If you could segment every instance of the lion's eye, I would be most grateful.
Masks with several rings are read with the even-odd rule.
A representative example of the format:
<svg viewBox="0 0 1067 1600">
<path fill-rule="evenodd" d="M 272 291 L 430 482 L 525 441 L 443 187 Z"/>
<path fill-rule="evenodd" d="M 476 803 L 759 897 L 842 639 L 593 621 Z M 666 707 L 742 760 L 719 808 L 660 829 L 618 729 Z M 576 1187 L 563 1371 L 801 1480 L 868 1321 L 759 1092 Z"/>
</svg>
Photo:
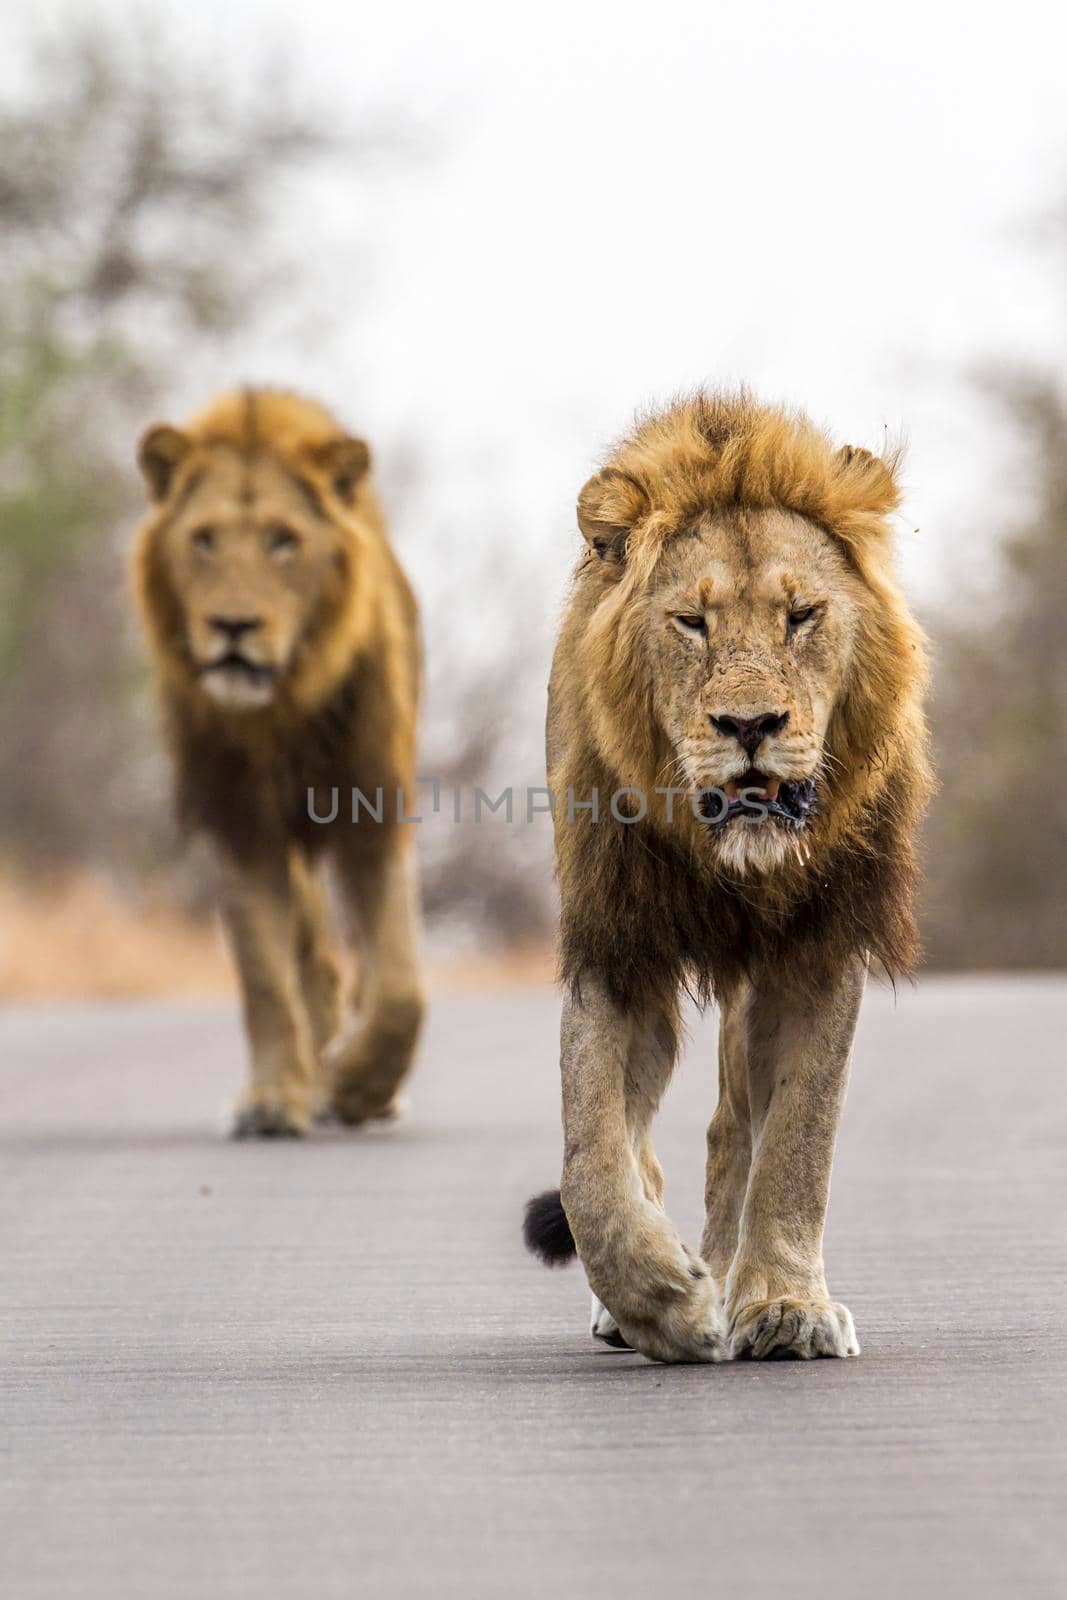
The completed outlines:
<svg viewBox="0 0 1067 1600">
<path fill-rule="evenodd" d="M 815 616 L 817 607 L 813 606 L 797 607 L 789 612 L 787 620 L 787 637 L 792 637 L 801 627 Z"/>
<path fill-rule="evenodd" d="M 197 528 L 192 534 L 191 539 L 192 544 L 196 549 L 206 552 L 214 550 L 216 542 L 215 530 L 211 527 L 206 525 Z"/>
<path fill-rule="evenodd" d="M 284 524 L 275 524 L 268 529 L 267 536 L 267 550 L 272 554 L 290 553 L 298 548 L 300 543 L 300 537 L 293 529 Z"/>
<path fill-rule="evenodd" d="M 680 614 L 674 616 L 673 620 L 675 624 L 683 634 L 694 637 L 704 637 L 707 633 L 707 623 L 705 617 L 699 614 Z"/>
</svg>

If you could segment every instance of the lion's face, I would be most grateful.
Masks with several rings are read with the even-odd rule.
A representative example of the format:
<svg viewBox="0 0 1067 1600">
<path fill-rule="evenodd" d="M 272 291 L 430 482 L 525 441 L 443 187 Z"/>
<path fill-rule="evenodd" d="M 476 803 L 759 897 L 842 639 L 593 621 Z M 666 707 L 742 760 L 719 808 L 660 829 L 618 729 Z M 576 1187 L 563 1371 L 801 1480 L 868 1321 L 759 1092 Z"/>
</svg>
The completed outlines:
<svg viewBox="0 0 1067 1600">
<path fill-rule="evenodd" d="M 192 442 L 172 428 L 160 428 L 147 437 L 141 462 L 161 507 L 150 535 L 155 590 L 165 601 L 167 620 L 162 642 L 173 669 L 181 672 L 186 690 L 234 713 L 265 707 L 286 691 L 299 698 L 301 668 L 313 669 L 333 620 L 348 600 L 351 581 L 352 536 L 333 513 L 332 500 L 347 486 L 333 457 L 333 471 L 315 472 L 313 463 L 295 464 L 264 447 L 246 450 L 224 441 Z M 352 455 L 357 446 L 367 455 L 359 441 L 343 441 L 349 453 L 341 465 L 348 473 L 360 467 Z"/>
<path fill-rule="evenodd" d="M 802 517 L 779 509 L 708 514 L 688 533 L 674 539 L 659 560 L 645 606 L 646 647 L 657 719 L 670 744 L 677 784 L 701 794 L 709 844 L 733 871 L 766 870 L 791 853 L 817 801 L 830 721 L 847 676 L 855 639 L 859 598 L 845 557 L 830 536 Z"/>
<path fill-rule="evenodd" d="M 179 597 L 189 661 L 204 693 L 222 705 L 238 708 L 268 704 L 273 698 L 336 581 L 337 542 L 329 523 L 316 518 L 293 478 L 265 452 L 247 464 L 231 449 L 216 447 L 205 470 L 163 533 L 163 555 L 175 594 Z"/>
</svg>

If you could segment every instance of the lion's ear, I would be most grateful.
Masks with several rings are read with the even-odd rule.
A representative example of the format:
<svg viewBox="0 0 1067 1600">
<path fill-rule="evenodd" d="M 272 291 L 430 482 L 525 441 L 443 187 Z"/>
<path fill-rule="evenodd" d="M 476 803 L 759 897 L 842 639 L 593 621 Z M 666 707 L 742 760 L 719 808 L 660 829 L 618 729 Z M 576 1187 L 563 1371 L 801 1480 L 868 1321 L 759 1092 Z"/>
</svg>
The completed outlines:
<svg viewBox="0 0 1067 1600">
<path fill-rule="evenodd" d="M 885 460 L 864 448 L 847 445 L 837 451 L 835 459 L 839 480 L 847 484 L 850 495 L 863 503 L 865 508 L 883 513 L 895 509 L 902 497 L 896 476 L 900 460 L 899 453 L 895 453 Z"/>
<path fill-rule="evenodd" d="M 586 482 L 579 495 L 577 505 L 577 520 L 584 538 L 601 560 L 620 565 L 625 561 L 627 539 L 634 525 L 649 509 L 648 497 L 642 487 L 625 473 L 608 467 Z"/>
<path fill-rule="evenodd" d="M 185 434 L 171 426 L 162 424 L 151 427 L 142 437 L 138 451 L 138 462 L 152 499 L 158 502 L 165 500 L 171 491 L 176 471 L 192 447 L 191 442 Z"/>
<path fill-rule="evenodd" d="M 365 441 L 354 437 L 344 437 L 319 447 L 315 452 L 316 463 L 328 476 L 334 493 L 344 504 L 351 504 L 354 500 L 356 488 L 369 469 L 370 463 L 370 450 Z"/>
</svg>

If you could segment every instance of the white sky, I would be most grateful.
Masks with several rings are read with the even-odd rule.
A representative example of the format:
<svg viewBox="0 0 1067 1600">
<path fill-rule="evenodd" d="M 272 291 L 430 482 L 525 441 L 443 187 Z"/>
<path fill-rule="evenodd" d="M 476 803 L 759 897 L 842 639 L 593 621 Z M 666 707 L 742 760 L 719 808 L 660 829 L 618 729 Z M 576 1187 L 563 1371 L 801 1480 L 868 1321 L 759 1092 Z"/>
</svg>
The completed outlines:
<svg viewBox="0 0 1067 1600">
<path fill-rule="evenodd" d="M 371 199 L 344 187 L 278 196 L 311 263 L 368 221 L 380 246 L 371 274 L 333 288 L 328 335 L 305 354 L 283 345 L 249 352 L 250 375 L 314 388 L 379 445 L 413 440 L 425 455 L 426 498 L 448 541 L 499 534 L 537 543 L 558 587 L 574 544 L 573 499 L 598 454 L 642 404 L 693 383 L 746 380 L 767 396 L 800 402 L 842 438 L 877 448 L 886 428 L 909 439 L 907 524 L 905 574 L 924 598 L 983 561 L 1019 480 L 995 412 L 975 399 L 966 380 L 970 368 L 1032 358 L 1063 365 L 1062 260 L 1038 239 L 1037 223 L 1067 191 L 1067 96 L 1064 92 L 1065 14 L 1053 4 L 915 3 L 876 7 L 830 1 L 622 5 L 352 4 L 337 0 L 227 0 L 168 0 L 178 30 L 227 55 L 235 72 L 262 43 L 279 42 L 317 98 L 358 115 L 377 106 L 416 120 L 432 152 Z M 199 401 L 209 375 L 191 372 L 176 383 L 176 402 Z M 450 551 L 416 555 L 424 584 Z M 108 0 L 106 10 L 144 12 L 133 0 Z M 69 14 L 69 5 L 47 0 L 45 16 Z"/>
</svg>

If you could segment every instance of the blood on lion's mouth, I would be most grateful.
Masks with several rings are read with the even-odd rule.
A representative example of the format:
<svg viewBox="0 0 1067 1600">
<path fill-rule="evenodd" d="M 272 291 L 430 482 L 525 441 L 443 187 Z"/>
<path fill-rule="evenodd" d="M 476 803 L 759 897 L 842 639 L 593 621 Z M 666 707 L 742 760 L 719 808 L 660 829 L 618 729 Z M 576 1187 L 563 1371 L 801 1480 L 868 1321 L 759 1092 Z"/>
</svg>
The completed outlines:
<svg viewBox="0 0 1067 1600">
<path fill-rule="evenodd" d="M 718 788 L 705 789 L 700 798 L 700 814 L 715 829 L 723 828 L 735 820 L 743 818 L 750 822 L 772 819 L 782 825 L 799 828 L 805 825 L 814 806 L 816 796 L 814 779 L 809 778 L 797 781 L 772 779 L 753 768 Z"/>
</svg>

